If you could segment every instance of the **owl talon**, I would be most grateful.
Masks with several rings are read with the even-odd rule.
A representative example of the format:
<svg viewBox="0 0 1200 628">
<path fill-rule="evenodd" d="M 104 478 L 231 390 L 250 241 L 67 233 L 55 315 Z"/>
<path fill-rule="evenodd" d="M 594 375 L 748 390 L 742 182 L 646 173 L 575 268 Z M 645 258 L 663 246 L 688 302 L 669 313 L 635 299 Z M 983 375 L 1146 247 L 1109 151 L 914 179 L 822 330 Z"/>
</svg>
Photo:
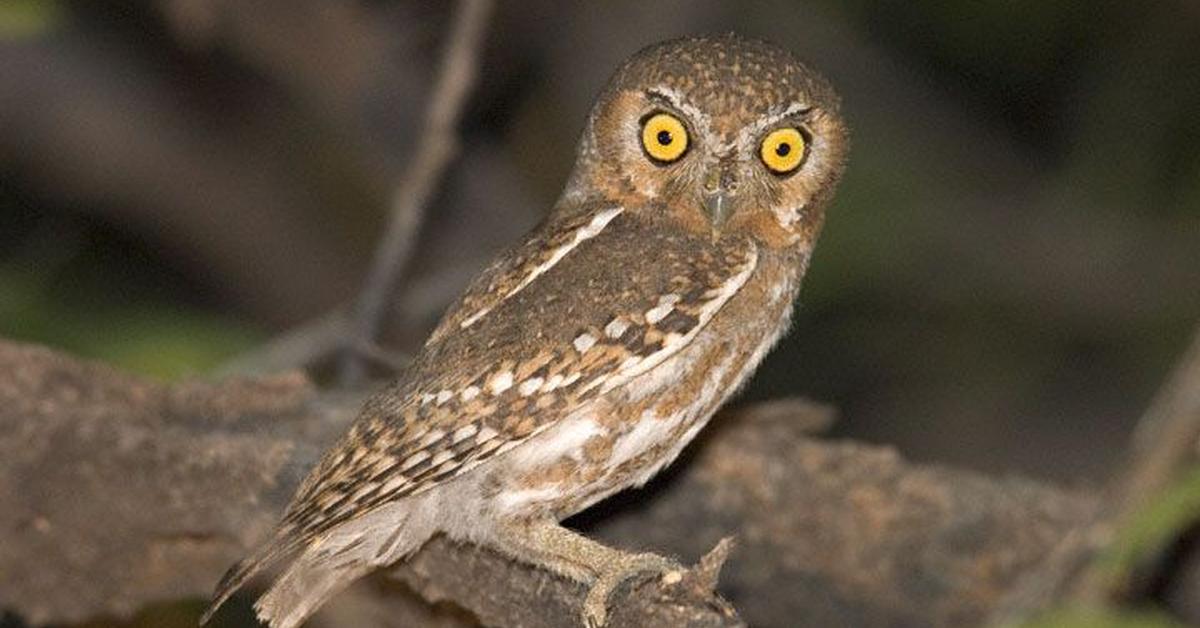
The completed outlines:
<svg viewBox="0 0 1200 628">
<path fill-rule="evenodd" d="M 602 628 L 607 620 L 607 610 L 609 599 L 614 591 L 626 581 L 644 573 L 664 574 L 681 571 L 685 568 L 674 561 L 652 553 L 625 554 L 621 559 L 600 573 L 590 588 L 584 602 L 582 612 L 583 625 L 587 628 Z"/>
</svg>

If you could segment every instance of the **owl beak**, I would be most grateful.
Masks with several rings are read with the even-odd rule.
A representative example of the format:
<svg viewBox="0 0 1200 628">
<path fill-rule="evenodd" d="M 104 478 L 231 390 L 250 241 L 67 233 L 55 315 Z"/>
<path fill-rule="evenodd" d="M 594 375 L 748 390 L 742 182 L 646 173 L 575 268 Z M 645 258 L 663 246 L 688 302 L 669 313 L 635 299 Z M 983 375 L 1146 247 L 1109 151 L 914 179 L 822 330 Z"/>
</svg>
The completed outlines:
<svg viewBox="0 0 1200 628">
<path fill-rule="evenodd" d="M 703 205 L 711 224 L 714 237 L 717 237 L 723 227 L 735 210 L 735 194 L 737 187 L 737 180 L 734 161 L 731 155 L 725 155 L 709 168 L 705 174 L 702 196 Z"/>
<path fill-rule="evenodd" d="M 733 207 L 731 194 L 725 190 L 719 190 L 715 192 L 704 194 L 703 199 L 704 206 L 714 230 L 720 230 L 732 213 Z"/>
</svg>

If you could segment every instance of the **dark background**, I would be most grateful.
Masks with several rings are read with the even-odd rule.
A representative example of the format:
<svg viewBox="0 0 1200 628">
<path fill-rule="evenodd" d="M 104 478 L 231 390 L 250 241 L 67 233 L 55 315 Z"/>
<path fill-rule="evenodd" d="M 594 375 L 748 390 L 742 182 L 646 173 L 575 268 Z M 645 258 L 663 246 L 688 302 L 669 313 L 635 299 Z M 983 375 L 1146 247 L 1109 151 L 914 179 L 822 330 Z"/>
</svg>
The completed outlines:
<svg viewBox="0 0 1200 628">
<path fill-rule="evenodd" d="M 429 209 L 415 258 L 396 297 L 387 336 L 394 351 L 416 348 L 447 303 L 482 266 L 547 212 L 562 187 L 589 104 L 618 62 L 645 44 L 682 34 L 733 31 L 785 45 L 825 73 L 842 94 L 854 139 L 849 169 L 817 249 L 792 332 L 765 364 L 742 399 L 802 394 L 839 407 L 835 436 L 894 444 L 909 458 L 1098 486 L 1118 464 L 1135 420 L 1186 343 L 1200 312 L 1200 9 L 1196 2 L 893 1 L 742 2 L 502 2 L 492 18 L 479 85 L 462 120 L 463 150 Z M 171 0 L 160 2 L 2 0 L 0 4 L 0 335 L 43 343 L 162 378 L 195 376 L 281 332 L 349 302 L 360 287 L 401 170 L 413 146 L 452 3 L 300 0 Z"/>
</svg>

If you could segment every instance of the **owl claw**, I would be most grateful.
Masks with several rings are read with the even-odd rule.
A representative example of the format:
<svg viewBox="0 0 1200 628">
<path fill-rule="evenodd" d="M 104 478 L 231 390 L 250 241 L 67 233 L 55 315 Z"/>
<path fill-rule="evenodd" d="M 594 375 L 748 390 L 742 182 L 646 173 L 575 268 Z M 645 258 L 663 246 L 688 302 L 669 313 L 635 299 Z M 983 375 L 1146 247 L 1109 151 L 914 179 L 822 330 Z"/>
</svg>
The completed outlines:
<svg viewBox="0 0 1200 628">
<path fill-rule="evenodd" d="M 614 591 L 627 580 L 645 573 L 664 574 L 683 571 L 684 567 L 674 561 L 653 553 L 627 554 L 603 570 L 591 585 L 584 602 L 582 610 L 582 623 L 587 628 L 603 628 L 607 620 L 607 610 L 609 599 Z"/>
</svg>

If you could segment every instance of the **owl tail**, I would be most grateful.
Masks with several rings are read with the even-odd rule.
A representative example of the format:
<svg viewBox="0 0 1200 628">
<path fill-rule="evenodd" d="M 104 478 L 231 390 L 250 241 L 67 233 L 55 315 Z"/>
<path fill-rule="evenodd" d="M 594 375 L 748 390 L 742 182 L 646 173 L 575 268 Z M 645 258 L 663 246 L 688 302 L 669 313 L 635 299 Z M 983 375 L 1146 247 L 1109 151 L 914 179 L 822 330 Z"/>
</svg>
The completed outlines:
<svg viewBox="0 0 1200 628">
<path fill-rule="evenodd" d="M 416 550 L 433 535 L 430 526 L 412 525 L 411 512 L 402 512 L 386 516 L 379 513 L 336 529 L 303 551 L 254 605 L 258 618 L 273 628 L 296 628 L 329 599 L 355 581 L 375 569 L 401 560 Z"/>
<path fill-rule="evenodd" d="M 205 625 L 226 601 L 252 577 L 298 547 L 300 541 L 292 534 L 290 529 L 279 529 L 273 537 L 250 556 L 232 566 L 224 575 L 216 587 L 212 600 L 199 621 L 200 626 Z"/>
<path fill-rule="evenodd" d="M 226 600 L 255 574 L 288 555 L 299 553 L 254 606 L 258 618 L 273 628 L 295 628 L 317 610 L 330 598 L 355 581 L 374 569 L 400 560 L 420 547 L 433 533 L 430 525 L 412 525 L 411 512 L 404 508 L 398 511 L 378 511 L 333 529 L 316 538 L 299 537 L 284 530 L 255 554 L 231 568 L 218 586 L 212 603 L 200 621 L 204 624 Z"/>
<path fill-rule="evenodd" d="M 375 568 L 373 564 L 361 561 L 331 562 L 327 556 L 323 557 L 314 552 L 307 552 L 295 560 L 257 602 L 254 607 L 259 620 L 274 628 L 296 628 L 329 599 L 355 581 Z"/>
</svg>

